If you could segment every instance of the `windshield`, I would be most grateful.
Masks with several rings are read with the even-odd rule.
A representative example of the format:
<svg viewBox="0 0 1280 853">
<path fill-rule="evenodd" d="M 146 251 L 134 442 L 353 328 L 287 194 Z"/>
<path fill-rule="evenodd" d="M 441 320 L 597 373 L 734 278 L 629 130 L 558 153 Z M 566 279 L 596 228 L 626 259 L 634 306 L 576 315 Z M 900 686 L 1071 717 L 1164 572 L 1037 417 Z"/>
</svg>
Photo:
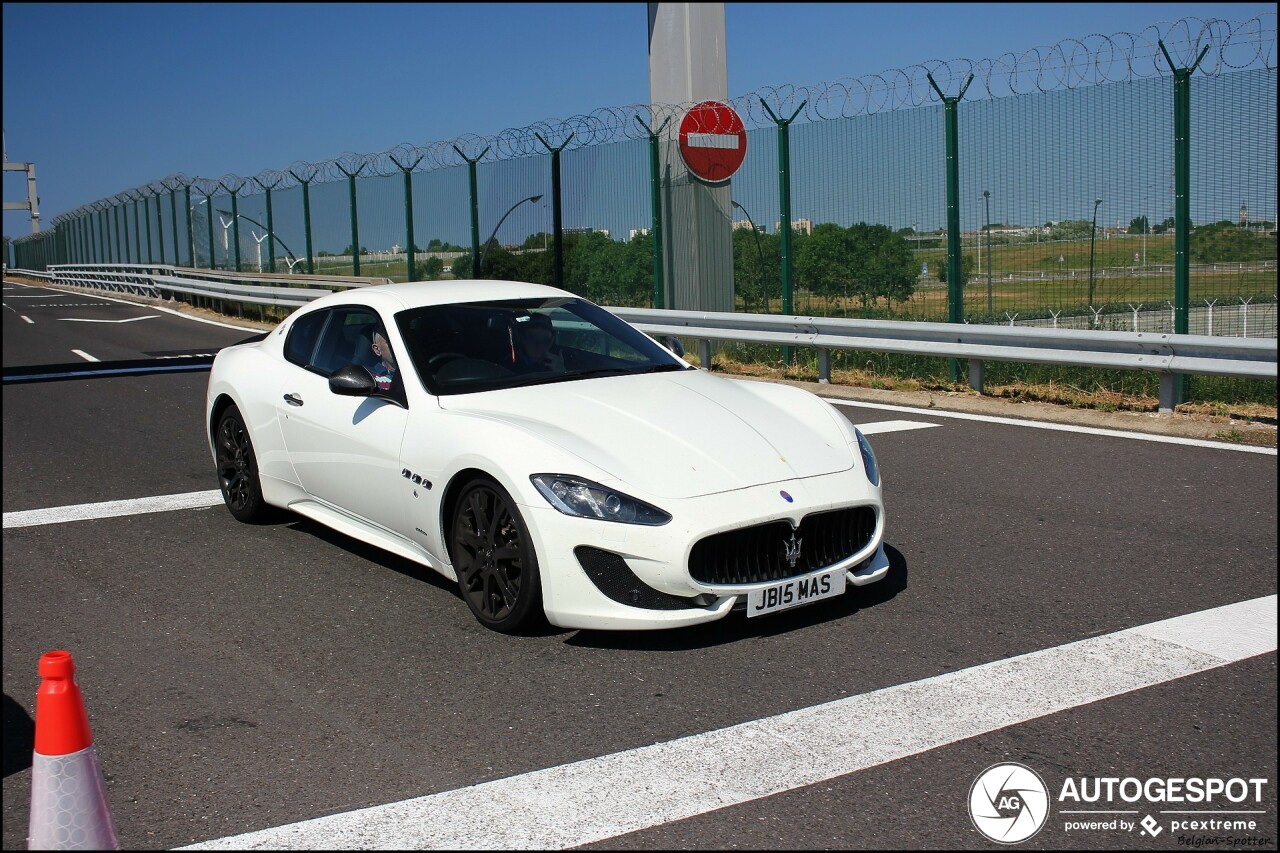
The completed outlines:
<svg viewBox="0 0 1280 853">
<path fill-rule="evenodd" d="M 664 348 L 604 309 L 586 301 L 568 297 L 439 305 L 407 310 L 396 315 L 396 321 L 407 348 L 409 359 L 428 391 L 439 396 L 600 377 L 689 369 Z"/>
</svg>

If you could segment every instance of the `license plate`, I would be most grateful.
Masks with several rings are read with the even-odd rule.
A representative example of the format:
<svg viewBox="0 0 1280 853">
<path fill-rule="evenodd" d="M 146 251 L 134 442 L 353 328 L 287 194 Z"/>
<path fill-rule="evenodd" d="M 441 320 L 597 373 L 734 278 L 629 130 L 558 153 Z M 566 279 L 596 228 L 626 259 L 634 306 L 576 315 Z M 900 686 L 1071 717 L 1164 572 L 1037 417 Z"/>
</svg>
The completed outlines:
<svg viewBox="0 0 1280 853">
<path fill-rule="evenodd" d="M 843 594 L 846 586 L 846 570 L 840 569 L 816 575 L 786 581 L 750 591 L 747 598 L 747 617 L 754 617 L 811 603 Z"/>
</svg>

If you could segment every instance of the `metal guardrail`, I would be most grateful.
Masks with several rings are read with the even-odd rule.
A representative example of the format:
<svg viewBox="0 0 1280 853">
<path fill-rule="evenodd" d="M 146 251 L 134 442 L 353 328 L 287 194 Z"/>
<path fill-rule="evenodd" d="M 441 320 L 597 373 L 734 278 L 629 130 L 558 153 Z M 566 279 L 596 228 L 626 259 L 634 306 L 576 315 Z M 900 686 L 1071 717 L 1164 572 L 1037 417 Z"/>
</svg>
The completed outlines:
<svg viewBox="0 0 1280 853">
<path fill-rule="evenodd" d="M 630 308 L 610 308 L 612 312 L 646 332 L 661 335 L 682 335 L 702 340 L 700 356 L 705 364 L 710 360 L 710 340 L 742 341 L 819 349 L 819 382 L 830 382 L 830 349 L 847 349 L 969 359 L 969 384 L 977 390 L 982 388 L 983 361 L 992 360 L 1155 371 L 1161 374 L 1160 411 L 1173 411 L 1176 374 L 1193 374 L 1275 379 L 1277 375 L 1277 339 L 1269 339 L 978 325 L 743 314 L 728 312 L 661 311 Z"/>
<path fill-rule="evenodd" d="M 702 362 L 709 365 L 712 340 L 738 341 L 819 349 L 819 382 L 830 382 L 830 349 L 846 349 L 968 359 L 970 386 L 981 391 L 984 361 L 991 360 L 1152 371 L 1160 373 L 1160 411 L 1173 411 L 1177 374 L 1192 374 L 1277 379 L 1277 339 L 935 323 L 622 308 L 607 309 L 650 334 L 687 336 L 699 340 Z M 51 267 L 54 284 L 151 291 L 150 295 L 175 292 L 260 304 L 301 305 L 341 287 L 388 282 L 384 279 L 307 276 L 330 284 L 330 288 L 263 286 L 260 282 L 277 280 L 278 276 L 228 273 L 149 265 L 84 266 L 66 265 Z"/>
</svg>

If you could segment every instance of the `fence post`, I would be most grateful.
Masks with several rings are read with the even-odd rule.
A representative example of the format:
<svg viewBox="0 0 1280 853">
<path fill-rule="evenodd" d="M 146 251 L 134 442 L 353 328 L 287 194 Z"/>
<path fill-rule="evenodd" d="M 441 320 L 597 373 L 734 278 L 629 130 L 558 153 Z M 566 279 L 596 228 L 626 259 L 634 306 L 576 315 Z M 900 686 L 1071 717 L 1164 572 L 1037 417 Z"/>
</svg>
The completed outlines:
<svg viewBox="0 0 1280 853">
<path fill-rule="evenodd" d="M 761 100 L 761 105 L 778 126 L 778 168 L 779 172 L 780 238 L 781 291 L 782 305 L 782 314 L 790 316 L 794 313 L 792 305 L 791 243 L 792 233 L 790 214 L 789 151 L 789 126 L 808 102 L 804 100 L 788 119 L 781 119 L 773 113 L 768 104 Z M 791 366 L 793 359 L 793 349 L 789 346 L 784 346 L 783 351 L 784 364 Z"/>
<path fill-rule="evenodd" d="M 276 263 L 274 247 L 275 243 L 273 224 L 272 189 L 280 183 L 283 178 L 278 178 L 273 184 L 266 185 L 256 177 L 252 179 L 265 191 L 266 214 L 267 220 L 266 225 L 267 231 L 268 253 L 271 272 L 276 273 Z"/>
<path fill-rule="evenodd" d="M 959 203 L 958 149 L 958 129 L 957 106 L 975 77 L 971 73 L 958 95 L 953 98 L 945 96 L 929 72 L 926 77 L 944 105 L 946 154 L 947 240 L 948 307 L 949 311 L 948 322 L 959 323 L 963 321 L 963 304 L 964 298 Z M 949 357 L 950 380 L 955 383 L 959 378 L 959 361 Z"/>
<path fill-rule="evenodd" d="M 205 202 L 207 218 L 209 248 L 210 270 L 216 269 L 215 260 L 214 235 L 212 221 L 214 210 L 212 204 L 212 195 L 205 192 Z"/>
<path fill-rule="evenodd" d="M 651 193 L 652 218 L 651 235 L 654 276 L 653 302 L 656 309 L 664 309 L 664 288 L 662 262 L 661 193 L 661 182 L 659 137 L 672 117 L 667 117 L 657 131 L 653 131 L 639 116 L 635 116 L 636 122 L 641 125 L 648 134 L 650 142 Z"/>
<path fill-rule="evenodd" d="M 120 204 L 116 204 L 112 206 L 112 216 L 115 226 L 115 233 L 116 253 L 114 261 L 116 264 L 123 263 L 123 255 L 120 224 Z"/>
<path fill-rule="evenodd" d="M 146 231 L 147 243 L 147 261 L 149 264 L 154 263 L 154 256 L 150 216 L 150 196 L 146 193 L 142 193 L 142 199 L 144 206 L 144 219 Z"/>
<path fill-rule="evenodd" d="M 98 263 L 103 264 L 107 263 L 108 250 L 106 234 L 107 230 L 105 226 L 106 218 L 105 207 L 99 206 L 97 210 L 98 244 L 99 256 Z"/>
<path fill-rule="evenodd" d="M 1206 44 L 1195 62 L 1188 68 L 1177 68 L 1161 39 L 1158 44 L 1174 76 L 1174 101 L 1175 221 L 1174 297 L 1175 309 L 1175 334 L 1186 334 L 1188 330 L 1189 306 L 1189 291 L 1190 173 L 1190 78 L 1211 47 Z M 1186 395 L 1186 376 L 1178 373 L 1175 378 L 1174 403 L 1182 402 Z"/>
<path fill-rule="evenodd" d="M 551 154 L 551 168 L 553 223 L 553 286 L 563 289 L 563 246 L 560 165 L 560 153 L 569 143 L 575 134 L 571 133 L 559 147 L 552 147 L 540 134 L 535 133 L 536 137 Z"/>
<path fill-rule="evenodd" d="M 360 255 L 357 200 L 356 195 L 355 179 L 363 169 L 366 164 L 361 164 L 354 173 L 348 171 L 339 163 L 335 163 L 336 168 L 348 177 L 349 191 L 349 200 L 351 215 L 351 227 L 353 275 L 360 275 Z"/>
<path fill-rule="evenodd" d="M 404 178 L 404 188 L 406 232 L 406 263 L 407 281 L 415 281 L 415 252 L 412 198 L 412 171 L 421 161 L 424 155 L 420 155 L 414 162 L 406 167 L 397 160 L 393 154 L 390 158 L 395 165 L 402 170 Z"/>
<path fill-rule="evenodd" d="M 241 272 L 241 261 L 238 204 L 238 192 L 243 186 L 243 180 L 233 189 L 219 180 L 219 185 L 231 195 L 231 208 L 232 221 L 231 226 L 234 237 L 234 268 L 236 272 Z M 214 211 L 209 211 L 211 218 Z"/>
<path fill-rule="evenodd" d="M 153 191 L 153 197 L 156 202 L 157 214 L 156 233 L 161 265 L 166 264 L 164 244 L 163 217 L 161 199 L 162 192 L 149 186 Z M 150 227 L 148 224 L 148 235 L 150 238 Z"/>
<path fill-rule="evenodd" d="M 453 148 L 468 165 L 470 212 L 472 271 L 472 279 L 480 279 L 480 252 L 479 241 L 477 171 L 476 164 L 490 151 L 488 146 L 474 159 L 469 158 L 454 144 Z"/>
<path fill-rule="evenodd" d="M 139 212 L 139 203 L 142 199 L 142 195 L 139 191 L 133 198 L 134 202 L 134 227 L 135 249 L 135 263 L 142 264 L 141 247 L 141 228 Z"/>
<path fill-rule="evenodd" d="M 301 183 L 303 190 L 304 228 L 307 262 L 307 274 L 314 274 L 311 222 L 309 198 L 309 183 L 314 177 L 314 172 L 308 179 L 304 180 L 290 169 L 290 174 Z"/>
</svg>

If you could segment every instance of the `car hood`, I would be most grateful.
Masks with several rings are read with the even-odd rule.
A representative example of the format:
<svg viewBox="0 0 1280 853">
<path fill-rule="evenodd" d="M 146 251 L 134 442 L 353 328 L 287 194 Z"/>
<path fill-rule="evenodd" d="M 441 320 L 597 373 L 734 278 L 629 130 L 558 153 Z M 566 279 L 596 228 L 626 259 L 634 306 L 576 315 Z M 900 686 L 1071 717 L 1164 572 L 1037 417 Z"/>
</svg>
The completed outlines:
<svg viewBox="0 0 1280 853">
<path fill-rule="evenodd" d="M 495 419 L 575 455 L 623 483 L 657 497 L 686 498 L 846 470 L 854 463 L 848 441 L 820 399 L 796 389 L 730 380 L 693 370 L 680 372 L 588 379 L 440 398 L 441 406 L 448 411 Z M 574 471 L 546 471 L 567 474 Z"/>
</svg>

